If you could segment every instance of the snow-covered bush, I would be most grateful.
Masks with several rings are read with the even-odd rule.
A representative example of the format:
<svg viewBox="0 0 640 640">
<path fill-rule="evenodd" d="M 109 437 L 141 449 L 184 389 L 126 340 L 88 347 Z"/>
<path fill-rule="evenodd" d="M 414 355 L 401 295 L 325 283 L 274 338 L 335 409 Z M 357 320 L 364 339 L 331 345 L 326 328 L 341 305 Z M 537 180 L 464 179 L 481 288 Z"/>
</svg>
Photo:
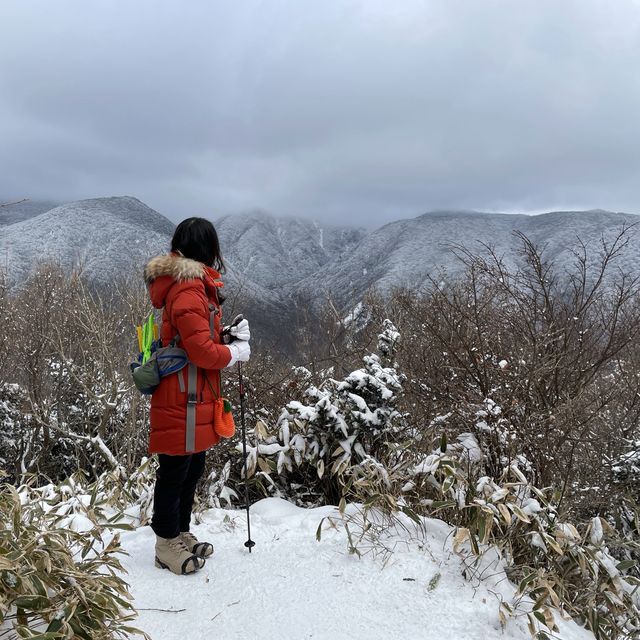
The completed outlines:
<svg viewBox="0 0 640 640">
<path fill-rule="evenodd" d="M 622 484 L 629 490 L 635 493 L 635 495 L 640 501 L 640 440 L 628 442 L 625 452 L 621 454 L 618 458 L 612 461 L 611 468 L 615 482 Z"/>
<path fill-rule="evenodd" d="M 626 541 L 635 542 L 640 541 L 640 440 L 631 440 L 626 443 L 625 451 L 615 459 L 607 461 L 607 465 L 610 469 L 613 484 L 617 489 L 619 498 L 610 510 L 610 518 L 620 531 Z M 622 549 L 621 553 L 627 561 L 634 560 L 640 568 L 640 543 L 633 549 Z"/>
<path fill-rule="evenodd" d="M 4 469 L 13 480 L 21 473 L 21 456 L 28 444 L 27 435 L 30 431 L 32 419 L 28 410 L 28 398 L 24 390 L 18 384 L 2 383 L 0 387 L 0 468 Z"/>
<path fill-rule="evenodd" d="M 250 477 L 255 471 L 266 492 L 287 496 L 303 504 L 331 503 L 336 505 L 343 498 L 390 491 L 387 463 L 392 457 L 395 444 L 406 436 L 406 421 L 396 407 L 397 397 L 402 388 L 402 378 L 392 366 L 385 366 L 384 358 L 391 358 L 400 335 L 389 320 L 379 338 L 380 355 L 371 354 L 364 357 L 364 366 L 352 372 L 341 381 L 329 378 L 320 388 L 310 384 L 301 399 L 289 402 L 278 418 L 273 434 L 263 422 L 259 421 L 256 429 L 257 445 L 249 448 L 248 470 Z"/>
<path fill-rule="evenodd" d="M 519 586 L 520 595 L 532 601 L 531 615 L 554 631 L 552 608 L 563 610 L 592 629 L 598 639 L 629 638 L 640 632 L 640 581 L 634 573 L 635 561 L 619 561 L 608 548 L 607 537 L 617 546 L 620 542 L 615 531 L 607 521 L 599 517 L 577 526 L 563 518 L 557 508 L 557 495 L 551 490 L 542 490 L 533 486 L 515 462 L 506 468 L 502 476 L 496 479 L 478 474 L 482 464 L 479 445 L 470 433 L 463 438 L 428 455 L 410 470 L 414 478 L 405 485 L 405 500 L 419 512 L 434 514 L 457 526 L 456 543 L 460 547 L 467 542 L 470 559 L 468 576 L 473 576 L 474 558 L 478 558 L 489 548 L 498 549 L 510 576 Z M 505 613 L 514 611 L 514 603 L 503 606 Z"/>
<path fill-rule="evenodd" d="M 20 638 L 88 638 L 99 640 L 128 637 L 129 633 L 141 633 L 128 625 L 135 614 L 117 555 L 120 551 L 119 538 L 94 519 L 69 513 L 68 509 L 55 508 L 47 498 L 27 487 L 15 488 L 5 483 L 0 490 L 0 636 L 9 640 Z M 91 503 L 91 494 L 85 501 Z"/>
</svg>

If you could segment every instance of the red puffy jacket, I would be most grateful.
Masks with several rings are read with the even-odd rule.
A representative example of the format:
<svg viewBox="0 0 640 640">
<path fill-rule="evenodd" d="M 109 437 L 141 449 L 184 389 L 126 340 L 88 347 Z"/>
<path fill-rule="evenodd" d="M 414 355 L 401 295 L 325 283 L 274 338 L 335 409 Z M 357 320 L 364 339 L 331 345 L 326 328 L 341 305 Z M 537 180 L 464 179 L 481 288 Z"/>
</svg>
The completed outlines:
<svg viewBox="0 0 640 640">
<path fill-rule="evenodd" d="M 162 345 L 168 345 L 175 335 L 179 333 L 181 339 L 177 346 L 185 350 L 190 361 L 197 366 L 197 392 L 195 452 L 204 451 L 218 442 L 220 438 L 214 429 L 214 401 L 221 393 L 220 372 L 231 360 L 231 351 L 220 343 L 220 308 L 217 291 L 222 285 L 219 272 L 201 263 L 174 253 L 155 257 L 149 261 L 144 272 L 153 307 L 163 308 L 161 332 Z M 163 377 L 159 386 L 152 395 L 150 419 L 151 427 L 149 452 L 176 455 L 185 455 L 187 393 L 180 390 L 178 374 Z M 210 335 L 210 304 L 214 305 L 215 318 L 214 339 Z"/>
</svg>

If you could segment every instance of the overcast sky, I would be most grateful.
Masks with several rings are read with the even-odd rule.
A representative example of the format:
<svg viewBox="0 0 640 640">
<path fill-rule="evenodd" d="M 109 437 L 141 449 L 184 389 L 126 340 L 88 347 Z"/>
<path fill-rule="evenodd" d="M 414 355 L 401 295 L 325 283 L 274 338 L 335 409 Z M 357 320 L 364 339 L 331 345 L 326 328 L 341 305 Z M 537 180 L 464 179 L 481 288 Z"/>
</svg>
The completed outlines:
<svg viewBox="0 0 640 640">
<path fill-rule="evenodd" d="M 195 214 L 211 217 L 254 208 L 330 221 L 372 225 L 441 208 L 528 212 L 564 208 L 603 208 L 640 213 L 640 3 L 630 0 L 340 0 L 90 0 L 0 0 L 0 197 L 69 200 L 107 195 L 133 195 L 173 219 Z"/>
</svg>

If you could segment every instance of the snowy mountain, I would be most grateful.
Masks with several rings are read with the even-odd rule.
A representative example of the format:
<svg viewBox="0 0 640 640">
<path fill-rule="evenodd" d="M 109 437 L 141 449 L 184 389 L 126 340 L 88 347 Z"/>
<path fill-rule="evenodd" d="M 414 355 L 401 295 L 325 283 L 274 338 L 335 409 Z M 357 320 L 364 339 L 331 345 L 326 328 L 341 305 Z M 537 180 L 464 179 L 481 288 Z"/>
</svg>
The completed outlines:
<svg viewBox="0 0 640 640">
<path fill-rule="evenodd" d="M 486 254 L 488 245 L 510 265 L 515 262 L 514 248 L 519 246 L 513 231 L 521 231 L 535 243 L 545 247 L 545 253 L 549 258 L 569 260 L 571 248 L 579 237 L 597 251 L 600 237 L 612 241 L 624 224 L 630 225 L 640 223 L 640 216 L 602 211 L 554 212 L 535 216 L 468 212 L 435 212 L 385 225 L 365 236 L 355 249 L 330 265 L 323 274 L 322 283 L 329 288 L 340 304 L 359 299 L 368 288 L 375 287 L 383 291 L 402 285 L 413 288 L 421 286 L 429 275 L 436 277 L 443 267 L 449 275 L 459 273 L 464 267 L 451 250 L 456 245 L 463 245 L 475 253 Z M 640 235 L 632 230 L 632 239 L 623 259 L 617 264 L 635 273 L 640 269 Z M 301 293 L 317 286 L 318 282 L 314 275 L 300 281 L 296 288 Z"/>
<path fill-rule="evenodd" d="M 309 220 L 293 218 L 280 218 L 263 213 L 256 212 L 223 217 L 214 221 L 218 233 L 227 271 L 225 275 L 225 292 L 231 299 L 236 295 L 245 296 L 259 306 L 260 316 L 273 318 L 276 326 L 266 323 L 265 328 L 272 330 L 282 324 L 283 310 L 289 308 L 288 299 L 300 280 L 306 277 L 313 281 L 321 279 L 324 269 L 343 255 L 350 253 L 364 236 L 363 230 L 319 225 Z M 314 286 L 309 294 L 314 297 Z"/>
<path fill-rule="evenodd" d="M 597 210 L 580 212 L 554 212 L 535 216 L 454 211 L 431 212 L 412 219 L 399 220 L 367 233 L 358 228 L 324 226 L 305 219 L 277 217 L 259 212 L 226 216 L 215 220 L 227 269 L 225 278 L 227 296 L 245 295 L 271 313 L 287 305 L 292 296 L 319 302 L 328 294 L 342 306 L 352 305 L 372 286 L 384 291 L 399 286 L 418 287 L 431 275 L 437 276 L 441 268 L 454 275 L 463 268 L 452 251 L 453 245 L 463 245 L 475 252 L 484 253 L 489 245 L 510 264 L 516 259 L 514 231 L 521 231 L 537 244 L 544 245 L 547 257 L 569 261 L 571 248 L 579 237 L 596 250 L 601 236 L 611 241 L 624 224 L 633 225 L 640 221 L 639 216 Z M 108 282 L 123 274 L 136 272 L 151 255 L 167 250 L 175 224 L 131 196 L 86 200 L 63 205 L 37 215 L 29 215 L 26 208 L 18 217 L 26 218 L 3 226 L 0 235 L 0 265 L 6 268 L 11 282 L 18 283 L 26 278 L 38 259 L 50 258 L 67 267 L 83 263 L 86 275 L 100 283 Z M 633 273 L 640 271 L 640 237 L 634 228 L 627 250 L 618 265 Z"/>
<path fill-rule="evenodd" d="M 107 282 L 136 268 L 152 255 L 168 249 L 175 224 L 133 197 L 112 197 L 78 201 L 56 207 L 38 215 L 24 203 L 5 208 L 26 207 L 12 213 L 20 220 L 4 225 L 0 237 L 0 264 L 6 266 L 11 283 L 19 283 L 26 277 L 38 260 L 51 259 L 67 267 L 83 264 L 87 275 L 98 282 Z M 283 297 L 291 286 L 304 277 L 314 274 L 329 262 L 355 247 L 364 234 L 361 230 L 349 228 L 323 227 L 305 219 L 277 218 L 261 212 L 222 217 L 215 221 L 228 270 L 226 277 L 228 288 L 246 290 L 259 298 Z"/>
<path fill-rule="evenodd" d="M 317 277 L 328 263 L 336 260 L 340 255 L 351 252 L 365 235 L 363 230 L 345 227 L 321 226 L 309 220 L 294 218 L 281 218 L 258 212 L 226 216 L 214 221 L 220 240 L 225 260 L 238 278 L 245 278 L 269 289 L 285 290 L 307 276 Z"/>
<path fill-rule="evenodd" d="M 135 198 L 129 197 L 112 197 L 84 200 L 59 206 L 36 216 L 3 227 L 0 236 L 0 263 L 6 270 L 10 283 L 18 283 L 24 280 L 40 260 L 51 260 L 67 268 L 82 266 L 84 273 L 95 283 L 107 283 L 120 276 L 140 270 L 150 255 L 166 251 L 174 226 L 170 221 Z"/>
</svg>

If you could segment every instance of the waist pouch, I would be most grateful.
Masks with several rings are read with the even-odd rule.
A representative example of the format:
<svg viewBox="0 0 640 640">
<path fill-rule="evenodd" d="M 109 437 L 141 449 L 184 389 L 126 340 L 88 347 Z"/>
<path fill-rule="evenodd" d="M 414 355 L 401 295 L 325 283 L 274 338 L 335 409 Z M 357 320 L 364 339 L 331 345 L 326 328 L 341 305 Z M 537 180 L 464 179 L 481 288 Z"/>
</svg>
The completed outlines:
<svg viewBox="0 0 640 640">
<path fill-rule="evenodd" d="M 141 355 L 137 361 L 129 363 L 134 383 L 137 389 L 142 393 L 146 395 L 152 394 L 159 385 L 162 378 L 177 372 L 184 368 L 188 363 L 188 357 L 186 351 L 180 348 L 173 346 L 168 346 L 155 349 L 148 360 L 143 364 L 141 362 Z"/>
</svg>

